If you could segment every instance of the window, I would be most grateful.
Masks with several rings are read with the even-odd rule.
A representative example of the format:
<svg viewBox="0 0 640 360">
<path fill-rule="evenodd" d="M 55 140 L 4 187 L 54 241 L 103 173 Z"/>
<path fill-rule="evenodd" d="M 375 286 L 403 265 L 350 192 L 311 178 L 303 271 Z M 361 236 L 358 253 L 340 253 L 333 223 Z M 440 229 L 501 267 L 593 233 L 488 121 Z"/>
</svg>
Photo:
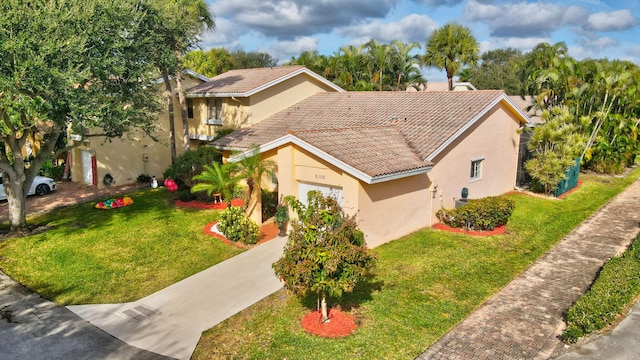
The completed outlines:
<svg viewBox="0 0 640 360">
<path fill-rule="evenodd" d="M 193 99 L 186 99 L 187 101 L 187 115 L 188 119 L 193 119 L 194 117 L 194 112 Z"/>
<path fill-rule="evenodd" d="M 470 178 L 472 180 L 477 180 L 481 179 L 482 173 L 482 165 L 483 159 L 476 159 L 471 161 L 471 165 Z"/>
<path fill-rule="evenodd" d="M 217 120 L 221 119 L 221 117 L 222 99 L 216 98 L 212 98 L 214 99 L 207 99 L 208 109 L 207 119 L 217 119 Z"/>
</svg>

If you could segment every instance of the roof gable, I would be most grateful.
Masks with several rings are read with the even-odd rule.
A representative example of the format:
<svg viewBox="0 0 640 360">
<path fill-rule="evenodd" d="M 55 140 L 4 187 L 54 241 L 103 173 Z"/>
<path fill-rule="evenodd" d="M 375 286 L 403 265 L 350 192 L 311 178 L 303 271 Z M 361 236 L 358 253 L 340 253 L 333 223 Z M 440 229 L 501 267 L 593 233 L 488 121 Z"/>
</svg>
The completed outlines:
<svg viewBox="0 0 640 360">
<path fill-rule="evenodd" d="M 233 96 L 242 97 L 247 97 L 287 80 L 298 75 L 305 74 L 313 78 L 338 92 L 343 92 L 344 90 L 336 85 L 313 72 L 301 65 L 299 66 L 285 66 L 266 68 L 242 69 L 230 70 L 213 78 L 207 82 L 191 88 L 186 91 L 187 97 L 229 97 Z"/>
</svg>

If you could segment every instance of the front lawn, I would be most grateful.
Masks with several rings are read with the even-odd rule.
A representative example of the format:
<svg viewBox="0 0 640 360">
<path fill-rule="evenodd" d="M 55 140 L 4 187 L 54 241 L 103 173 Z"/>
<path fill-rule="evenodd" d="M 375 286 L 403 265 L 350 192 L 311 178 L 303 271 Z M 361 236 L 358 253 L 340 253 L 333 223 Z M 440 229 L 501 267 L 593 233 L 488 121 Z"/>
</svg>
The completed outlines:
<svg viewBox="0 0 640 360">
<path fill-rule="evenodd" d="M 301 301 L 282 290 L 204 333 L 194 354 L 193 359 L 228 358 L 257 359 L 413 359 L 536 260 L 583 220 L 640 176 L 640 169 L 636 169 L 625 178 L 604 177 L 581 175 L 584 185 L 561 201 L 514 194 L 508 196 L 516 202 L 516 207 L 507 227 L 508 235 L 488 237 L 474 237 L 426 229 L 374 249 L 379 256 L 378 266 L 370 282 L 358 288 L 356 292 L 345 297 L 342 308 L 356 315 L 359 326 L 351 337 L 334 340 L 325 339 L 306 334 L 300 326 L 301 317 L 315 306 L 315 299 Z"/>
<path fill-rule="evenodd" d="M 243 251 L 202 233 L 202 229 L 207 223 L 217 220 L 218 212 L 210 210 L 198 210 L 174 207 L 169 200 L 171 196 L 165 188 L 143 190 L 129 194 L 136 203 L 126 207 L 110 210 L 94 209 L 95 201 L 59 210 L 30 219 L 29 224 L 52 227 L 46 232 L 32 236 L 0 241 L 0 269 L 30 289 L 61 305 L 99 303 L 116 303 L 136 300 L 238 254 Z"/>
</svg>

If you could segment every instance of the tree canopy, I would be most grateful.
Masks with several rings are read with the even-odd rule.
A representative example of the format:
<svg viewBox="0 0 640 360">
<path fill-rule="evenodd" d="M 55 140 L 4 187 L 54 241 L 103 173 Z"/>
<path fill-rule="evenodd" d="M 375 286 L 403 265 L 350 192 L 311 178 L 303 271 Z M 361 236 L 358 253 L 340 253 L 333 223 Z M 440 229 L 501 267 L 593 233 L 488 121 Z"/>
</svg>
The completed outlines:
<svg viewBox="0 0 640 360">
<path fill-rule="evenodd" d="M 326 297 L 340 298 L 344 292 L 351 292 L 375 264 L 376 257 L 368 251 L 364 243 L 364 235 L 357 228 L 355 217 L 346 214 L 334 198 L 324 196 L 319 192 L 313 191 L 309 193 L 307 204 L 301 204 L 298 200 L 291 196 L 285 198 L 286 203 L 296 212 L 298 219 L 292 220 L 288 240 L 283 257 L 273 264 L 276 275 L 283 279 L 286 287 L 299 295 L 304 295 L 309 291 L 317 294 L 320 301 L 323 322 L 328 320 Z"/>
<path fill-rule="evenodd" d="M 373 39 L 360 46 L 349 45 L 340 47 L 338 51 L 329 56 L 321 55 L 316 52 L 303 52 L 299 57 L 291 59 L 287 64 L 296 65 L 304 65 L 311 70 L 340 86 L 345 90 L 356 91 L 381 91 L 404 90 L 412 86 L 417 87 L 425 81 L 420 72 L 420 61 L 419 56 L 414 50 L 419 49 L 421 44 L 396 41 L 386 44 Z"/>
<path fill-rule="evenodd" d="M 69 126 L 75 133 L 85 134 L 85 129 L 95 129 L 90 136 L 120 137 L 135 128 L 149 134 L 153 132 L 160 105 L 155 83 L 157 59 L 163 56 L 164 42 L 156 31 L 159 17 L 157 11 L 148 2 L 132 0 L 111 1 L 105 0 L 43 0 L 26 3 L 19 0 L 3 0 L 0 4 L 0 107 L 0 141 L 5 145 L 0 147 L 0 167 L 9 205 L 9 218 L 12 230 L 27 230 L 24 202 L 28 188 L 45 161 L 52 158 L 56 142 Z M 37 137 L 41 149 L 31 160 L 23 157 L 22 150 L 28 142 Z"/>
<path fill-rule="evenodd" d="M 468 65 L 475 66 L 478 60 L 479 49 L 479 45 L 477 41 L 473 36 L 470 29 L 461 25 L 449 23 L 433 32 L 427 43 L 426 52 L 422 59 L 424 64 L 428 66 L 432 66 L 445 71 L 448 79 L 449 86 L 449 90 L 453 90 L 453 76 L 460 70 L 463 65 Z"/>
</svg>

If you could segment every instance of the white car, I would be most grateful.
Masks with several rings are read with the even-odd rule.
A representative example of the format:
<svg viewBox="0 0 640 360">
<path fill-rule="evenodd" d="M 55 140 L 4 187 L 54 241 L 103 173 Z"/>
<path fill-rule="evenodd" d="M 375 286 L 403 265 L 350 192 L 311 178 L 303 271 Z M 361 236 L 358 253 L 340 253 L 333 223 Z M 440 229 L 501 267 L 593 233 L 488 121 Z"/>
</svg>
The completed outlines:
<svg viewBox="0 0 640 360">
<path fill-rule="evenodd" d="M 40 176 L 36 176 L 30 187 L 29 191 L 27 195 L 44 195 L 52 191 L 56 190 L 57 186 L 53 178 L 46 177 Z M 2 177 L 0 174 L 0 200 L 6 200 L 7 198 L 2 181 Z"/>
</svg>

